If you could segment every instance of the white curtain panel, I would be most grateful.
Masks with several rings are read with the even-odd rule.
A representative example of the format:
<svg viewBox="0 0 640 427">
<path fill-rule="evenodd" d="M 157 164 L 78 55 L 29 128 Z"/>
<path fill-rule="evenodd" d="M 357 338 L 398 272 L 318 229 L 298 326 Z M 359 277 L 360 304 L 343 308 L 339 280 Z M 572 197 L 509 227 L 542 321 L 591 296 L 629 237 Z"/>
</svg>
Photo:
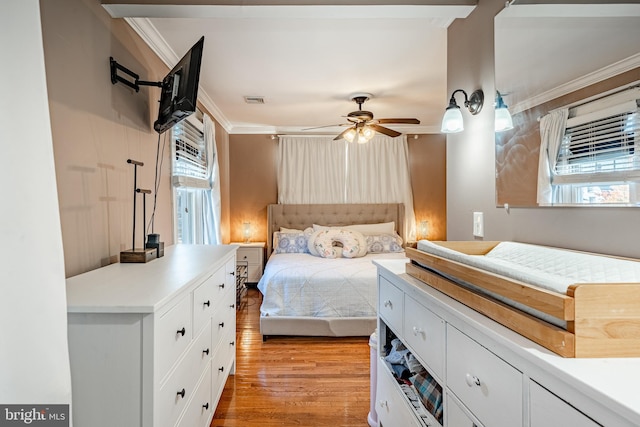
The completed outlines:
<svg viewBox="0 0 640 427">
<path fill-rule="evenodd" d="M 409 163 L 408 145 L 406 135 L 402 135 L 395 138 L 377 134 L 368 143 L 364 144 L 349 144 L 346 192 L 349 203 L 403 203 L 405 207 L 405 236 L 410 240 L 415 240 L 416 235 L 415 226 L 415 220 Z"/>
<path fill-rule="evenodd" d="M 204 137 L 208 158 L 208 179 L 211 185 L 211 189 L 204 190 L 203 205 L 203 219 L 204 223 L 203 232 L 203 239 L 205 244 L 222 244 L 221 227 L 221 198 L 219 168 L 217 150 L 215 140 L 215 122 L 205 113 L 203 117 L 204 131 Z"/>
<path fill-rule="evenodd" d="M 334 141 L 332 137 L 316 137 L 284 136 L 279 138 L 277 183 L 278 187 L 278 203 L 284 204 L 339 203 L 345 203 L 345 187 L 344 189 L 346 163 L 345 140 Z"/>
<path fill-rule="evenodd" d="M 315 203 L 403 203 L 405 207 L 405 236 L 410 240 L 415 240 L 415 217 L 409 168 L 408 147 L 405 135 L 395 138 L 377 135 L 366 144 L 349 143 L 345 140 L 335 141 L 330 137 L 285 136 L 280 137 L 278 163 L 278 203 L 306 204 Z"/>
<path fill-rule="evenodd" d="M 540 129 L 541 143 L 538 170 L 537 197 L 537 201 L 539 205 L 549 205 L 553 203 L 552 176 L 556 166 L 558 151 L 565 133 L 566 125 L 569 112 L 568 108 L 563 108 L 549 113 L 540 119 Z"/>
</svg>

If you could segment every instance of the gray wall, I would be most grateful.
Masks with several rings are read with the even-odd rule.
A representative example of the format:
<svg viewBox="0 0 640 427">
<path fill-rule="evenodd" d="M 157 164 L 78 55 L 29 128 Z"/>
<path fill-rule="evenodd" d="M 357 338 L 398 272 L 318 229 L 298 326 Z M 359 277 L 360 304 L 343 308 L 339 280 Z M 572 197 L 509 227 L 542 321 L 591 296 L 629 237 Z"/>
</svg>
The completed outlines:
<svg viewBox="0 0 640 427">
<path fill-rule="evenodd" d="M 504 6 L 504 0 L 482 0 L 468 18 L 456 21 L 450 26 L 448 36 L 448 93 L 459 88 L 471 93 L 474 89 L 483 88 L 486 100 L 480 115 L 471 116 L 464 110 L 465 132 L 447 136 L 447 240 L 474 240 L 472 229 L 472 218 L 474 210 L 484 212 L 485 231 L 483 240 L 511 240 L 640 258 L 640 208 L 557 208 L 511 208 L 509 212 L 502 208 L 497 208 L 495 198 L 495 163 L 492 95 L 495 91 L 494 79 L 493 18 Z M 443 99 L 443 108 L 447 105 Z"/>
</svg>

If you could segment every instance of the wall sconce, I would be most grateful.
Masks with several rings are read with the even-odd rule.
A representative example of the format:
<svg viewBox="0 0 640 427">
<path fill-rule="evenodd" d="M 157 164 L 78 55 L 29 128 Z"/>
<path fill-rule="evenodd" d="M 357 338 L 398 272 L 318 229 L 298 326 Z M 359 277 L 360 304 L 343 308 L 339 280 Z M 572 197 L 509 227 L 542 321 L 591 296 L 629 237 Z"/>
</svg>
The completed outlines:
<svg viewBox="0 0 640 427">
<path fill-rule="evenodd" d="M 500 132 L 512 129 L 513 127 L 513 122 L 512 117 L 500 93 L 496 90 L 495 113 L 495 132 Z"/>
<path fill-rule="evenodd" d="M 426 220 L 421 220 L 419 226 L 419 230 L 420 236 L 421 238 L 426 240 L 428 238 L 429 228 L 429 222 Z"/>
<path fill-rule="evenodd" d="M 243 225 L 243 235 L 245 243 L 249 243 L 250 242 L 251 232 L 251 223 L 249 222 L 244 222 Z"/>
<path fill-rule="evenodd" d="M 458 92 L 462 92 L 465 97 L 464 105 L 472 115 L 478 114 L 482 108 L 484 100 L 484 94 L 481 89 L 474 91 L 469 98 L 464 90 L 458 89 L 453 92 L 450 99 L 448 108 L 447 106 L 442 122 L 441 132 L 446 133 L 457 133 L 464 130 L 462 114 L 458 105 L 455 100 L 455 94 Z"/>
</svg>

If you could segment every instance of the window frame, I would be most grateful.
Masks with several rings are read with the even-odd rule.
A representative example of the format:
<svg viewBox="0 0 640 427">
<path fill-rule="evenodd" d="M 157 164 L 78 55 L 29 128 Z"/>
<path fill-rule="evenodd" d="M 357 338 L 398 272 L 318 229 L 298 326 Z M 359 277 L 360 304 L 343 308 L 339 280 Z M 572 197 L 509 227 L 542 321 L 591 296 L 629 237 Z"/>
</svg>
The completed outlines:
<svg viewBox="0 0 640 427">
<path fill-rule="evenodd" d="M 171 154 L 172 158 L 171 169 L 172 203 L 174 230 L 174 239 L 175 243 L 199 244 L 204 242 L 203 207 L 205 193 L 211 190 L 213 184 L 208 180 L 209 163 L 212 159 L 213 153 L 208 153 L 204 137 L 204 123 L 194 114 L 173 126 L 171 130 Z M 198 150 L 204 152 L 195 154 L 192 150 L 189 154 L 189 147 L 182 152 L 187 154 L 181 157 L 175 142 L 185 133 L 189 133 L 188 144 L 193 145 L 193 138 L 197 137 Z M 179 210 L 186 207 L 189 211 L 190 217 L 187 223 Z M 184 159 L 186 163 L 191 163 L 190 167 L 176 166 L 180 159 Z M 185 225 L 190 229 L 188 237 L 185 233 Z M 196 160 L 201 155 L 204 159 L 203 163 Z"/>
<path fill-rule="evenodd" d="M 614 91 L 610 94 L 591 100 L 570 108 L 563 139 L 556 155 L 556 165 L 552 173 L 553 205 L 604 206 L 640 206 L 640 117 L 640 87 L 636 86 Z M 584 199 L 581 193 L 585 187 L 592 187 L 597 191 L 598 187 L 611 187 L 614 186 L 625 186 L 628 199 L 609 202 L 604 199 L 600 202 Z M 574 171 L 582 168 L 582 172 Z"/>
</svg>

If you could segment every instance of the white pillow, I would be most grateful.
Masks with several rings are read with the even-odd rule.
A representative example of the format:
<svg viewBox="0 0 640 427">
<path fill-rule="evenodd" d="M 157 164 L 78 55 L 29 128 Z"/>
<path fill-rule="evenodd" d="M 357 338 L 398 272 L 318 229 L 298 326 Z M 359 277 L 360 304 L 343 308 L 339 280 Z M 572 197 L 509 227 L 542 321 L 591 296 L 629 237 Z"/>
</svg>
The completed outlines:
<svg viewBox="0 0 640 427">
<path fill-rule="evenodd" d="M 395 227 L 395 221 L 390 222 L 371 224 L 356 224 L 341 226 L 325 226 L 313 224 L 314 231 L 330 229 L 342 229 L 354 231 L 357 231 L 365 235 L 393 234 L 396 232 Z"/>
<path fill-rule="evenodd" d="M 279 231 L 285 233 L 302 233 L 303 231 L 304 230 L 286 228 L 281 226 Z"/>
</svg>

